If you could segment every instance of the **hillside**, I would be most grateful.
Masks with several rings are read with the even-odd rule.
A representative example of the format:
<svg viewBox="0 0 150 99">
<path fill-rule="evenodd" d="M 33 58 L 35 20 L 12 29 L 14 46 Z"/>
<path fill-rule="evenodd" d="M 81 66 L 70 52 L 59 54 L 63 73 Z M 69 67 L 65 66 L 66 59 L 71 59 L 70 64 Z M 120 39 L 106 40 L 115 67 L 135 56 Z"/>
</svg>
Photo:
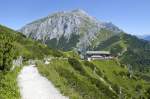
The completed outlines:
<svg viewBox="0 0 150 99">
<path fill-rule="evenodd" d="M 105 60 L 88 62 L 88 61 L 79 60 L 75 58 L 53 58 L 48 65 L 44 65 L 42 62 L 38 63 L 38 69 L 42 75 L 48 78 L 65 96 L 69 96 L 70 99 L 121 99 L 131 99 L 129 98 L 138 99 L 142 99 L 140 98 L 146 99 L 150 96 L 148 96 L 148 91 L 150 87 L 149 83 L 141 79 L 139 75 L 135 75 L 131 72 L 129 72 L 127 68 L 121 65 L 115 60 Z"/>
<path fill-rule="evenodd" d="M 140 39 L 139 39 L 136 37 L 128 34 L 122 33 L 120 35 L 116 35 L 105 41 L 99 44 L 95 49 L 96 50 L 107 50 L 111 51 L 111 52 L 113 55 L 118 57 L 121 63 L 125 64 L 132 68 L 132 70 L 138 70 L 142 72 L 146 71 L 149 68 L 150 64 L 150 43 L 147 41 Z"/>
<path fill-rule="evenodd" d="M 129 35 L 121 30 L 116 26 L 111 23 L 99 21 L 95 18 L 91 16 L 84 11 L 79 9 L 80 10 L 76 10 L 65 12 L 60 12 L 52 14 L 48 16 L 35 21 L 28 24 L 19 30 L 20 31 L 28 37 L 42 42 L 47 45 L 48 45 L 49 48 L 58 49 L 64 51 L 68 51 L 75 50 L 79 52 L 83 55 L 85 54 L 87 50 L 110 50 L 113 55 L 118 57 L 121 63 L 128 65 L 128 67 L 132 68 L 133 70 L 137 70 L 143 72 L 148 69 L 149 71 L 150 63 L 150 45 L 148 41 L 145 41 L 141 39 L 136 38 L 135 36 Z"/>
<path fill-rule="evenodd" d="M 16 52 L 15 59 L 18 56 L 23 56 L 25 60 L 28 59 L 43 59 L 45 55 L 55 54 L 57 56 L 56 54 L 58 53 L 58 54 L 60 53 L 55 50 L 50 49 L 45 45 L 40 43 L 40 42 L 32 40 L 33 39 L 27 38 L 21 33 L 18 32 L 4 26 L 0 25 L 0 34 L 1 46 L 5 46 L 1 43 L 7 41 L 11 43 L 14 47 L 15 48 L 14 52 Z"/>
<path fill-rule="evenodd" d="M 36 41 L 34 41 L 25 37 L 24 35 L 4 26 L 0 25 L 0 99 L 20 99 L 20 93 L 18 89 L 17 83 L 16 79 L 17 80 L 18 73 L 20 72 L 21 67 L 16 67 L 13 71 L 12 68 L 12 62 L 13 60 L 18 58 L 18 56 L 22 56 L 24 60 L 22 65 L 24 65 L 24 61 L 25 62 L 29 59 L 43 59 L 45 56 L 50 55 L 57 56 L 57 57 L 62 55 L 63 54 L 58 51 L 55 51 L 51 49 L 47 48 L 48 47 Z"/>
<path fill-rule="evenodd" d="M 133 98 L 138 99 L 142 98 L 146 99 L 150 97 L 149 90 L 150 90 L 150 86 L 149 82 L 145 81 L 142 76 L 149 77 L 142 74 L 136 73 L 129 69 L 128 69 L 126 65 L 120 64 L 120 62 L 115 59 L 113 60 L 107 60 L 95 61 L 89 62 L 84 60 L 80 60 L 80 58 L 77 53 L 75 53 L 72 51 L 66 52 L 62 52 L 55 50 L 50 49 L 45 45 L 26 37 L 20 33 L 0 25 L 0 56 L 0 89 L 1 87 L 0 94 L 0 98 L 9 99 L 20 99 L 20 92 L 19 92 L 16 79 L 21 68 L 17 68 L 11 72 L 10 70 L 12 66 L 12 60 L 17 58 L 19 56 L 23 56 L 24 62 L 30 59 L 40 59 L 36 64 L 38 69 L 41 74 L 49 79 L 61 92 L 63 94 L 71 99 L 106 99 Z M 118 52 L 122 52 L 120 58 L 119 58 L 122 63 L 124 58 L 122 58 L 129 49 L 138 49 L 134 51 L 141 51 L 143 43 L 149 47 L 148 43 L 140 40 L 132 36 L 123 33 L 119 34 L 110 36 L 108 40 L 104 40 L 101 37 L 102 34 L 96 37 L 101 38 L 100 44 L 97 47 L 99 49 L 111 50 L 114 55 L 118 54 Z M 43 60 L 44 56 L 48 56 L 51 58 L 50 63 L 46 65 Z M 104 36 L 108 37 L 107 34 L 105 36 L 106 31 L 109 34 L 113 34 L 112 31 L 102 29 L 101 32 Z M 113 48 L 117 45 L 121 46 L 121 50 L 118 51 L 118 46 L 117 49 L 117 54 Z M 94 45 L 97 41 L 93 41 Z M 138 45 L 134 45 L 136 41 Z M 127 50 L 122 50 L 126 48 Z M 104 44 L 103 47 L 101 44 Z"/>
</svg>

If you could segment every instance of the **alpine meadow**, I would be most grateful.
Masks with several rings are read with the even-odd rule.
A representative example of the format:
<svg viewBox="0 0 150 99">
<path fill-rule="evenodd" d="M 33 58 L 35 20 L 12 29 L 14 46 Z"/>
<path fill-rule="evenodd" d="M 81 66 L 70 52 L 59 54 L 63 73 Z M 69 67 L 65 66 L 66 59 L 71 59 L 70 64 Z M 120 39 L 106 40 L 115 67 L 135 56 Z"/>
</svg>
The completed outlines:
<svg viewBox="0 0 150 99">
<path fill-rule="evenodd" d="M 8 12 L 1 11 L 3 15 L 8 14 L 15 20 L 16 16 L 18 21 L 11 21 L 10 23 L 17 26 L 17 22 L 24 23 L 16 29 L 7 24 L 6 20 L 0 18 L 0 84 L 0 99 L 150 99 L 150 43 L 148 34 L 143 35 L 134 34 L 127 31 L 122 28 L 123 25 L 119 26 L 112 22 L 107 22 L 118 18 L 118 20 L 113 22 L 119 23 L 123 12 L 117 13 L 112 10 L 119 7 L 116 4 L 112 3 L 113 9 L 110 4 L 106 7 L 106 1 L 100 1 L 105 3 L 102 7 L 105 7 L 105 12 L 101 12 L 102 10 L 96 3 L 90 4 L 84 1 L 64 1 L 64 4 L 59 4 L 54 1 L 40 1 L 32 0 L 23 1 L 13 0 L 11 7 L 11 10 L 9 6 Z M 109 15 L 112 19 L 104 22 L 103 19 L 110 19 L 104 15 Z M 127 27 L 131 26 L 131 22 L 135 22 L 128 19 L 128 23 Z M 117 12 L 121 10 L 125 13 L 127 9 L 121 8 Z M 138 18 L 136 17 L 135 27 L 140 24 L 136 24 Z M 56 4 L 55 7 L 51 3 L 48 7 L 49 2 Z M 25 11 L 17 14 L 15 11 Z M 61 9 L 54 10 L 57 6 Z M 99 15 L 102 15 L 102 20 L 100 20 Z M 3 4 L 6 5 L 6 1 L 2 1 Z M 96 16 L 94 16 L 89 13 L 90 11 Z M 125 1 L 120 2 L 114 1 L 118 4 Z M 127 20 L 128 18 L 133 16 L 127 15 Z M 34 1 L 35 5 L 30 6 Z M 130 6 L 133 2 L 130 5 L 128 0 L 126 1 Z M 95 2 L 99 3 L 101 2 L 97 0 Z M 140 9 L 145 8 L 143 5 Z M 135 6 L 134 10 L 138 10 Z M 50 10 L 50 14 L 46 12 Z M 129 7 L 128 10 L 133 9 Z M 48 14 L 46 17 L 44 13 Z M 134 28 L 132 26 L 128 29 Z M 34 13 L 30 12 L 34 10 Z M 110 10 L 113 13 L 109 13 Z M 139 30 L 141 29 L 135 28 Z"/>
</svg>

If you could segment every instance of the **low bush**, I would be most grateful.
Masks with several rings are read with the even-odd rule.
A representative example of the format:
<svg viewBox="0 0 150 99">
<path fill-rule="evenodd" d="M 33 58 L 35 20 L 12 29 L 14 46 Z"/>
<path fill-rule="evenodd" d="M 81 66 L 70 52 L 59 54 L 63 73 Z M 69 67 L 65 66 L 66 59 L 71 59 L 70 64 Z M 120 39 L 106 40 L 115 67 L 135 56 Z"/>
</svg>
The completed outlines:
<svg viewBox="0 0 150 99">
<path fill-rule="evenodd" d="M 96 65 L 88 61 L 84 61 L 84 65 L 88 67 L 93 71 L 95 70 L 96 74 L 100 76 L 103 76 L 103 74 L 100 69 L 98 69 Z"/>
<path fill-rule="evenodd" d="M 65 69 L 60 68 L 56 71 L 58 72 L 60 76 L 64 77 L 66 79 L 69 86 L 78 92 L 79 92 L 83 99 L 106 99 L 102 97 L 105 97 L 102 95 L 101 94 L 99 90 L 100 89 L 97 89 L 95 85 L 89 82 L 88 79 L 87 79 L 84 77 L 80 76 L 77 74 L 73 72 L 69 71 Z M 94 80 L 93 83 L 95 82 Z M 89 80 L 91 80 L 90 78 Z"/>
<path fill-rule="evenodd" d="M 93 71 L 96 66 L 92 63 L 88 61 L 84 61 L 84 65 L 92 69 Z"/>
<path fill-rule="evenodd" d="M 60 51 L 56 50 L 52 50 L 51 55 L 53 55 L 55 57 L 63 57 L 65 55 Z"/>
<path fill-rule="evenodd" d="M 114 91 L 115 91 L 118 95 L 120 91 L 120 87 L 116 84 L 112 84 L 112 86 L 111 86 Z"/>
<path fill-rule="evenodd" d="M 101 78 L 103 75 L 103 74 L 100 69 L 96 69 L 96 74 L 100 76 Z"/>
<path fill-rule="evenodd" d="M 135 90 L 138 91 L 139 91 L 143 88 L 142 85 L 138 85 L 140 84 L 136 85 Z"/>
<path fill-rule="evenodd" d="M 121 76 L 121 77 L 126 76 L 127 76 L 127 73 L 123 71 L 121 71 L 117 74 Z"/>
<path fill-rule="evenodd" d="M 16 49 L 13 43 L 14 41 L 14 37 L 12 36 L 13 37 L 8 36 L 4 33 L 1 33 L 0 36 L 0 70 L 5 71 L 9 71 L 12 65 L 12 62 L 14 58 L 16 55 L 16 50 L 14 49 Z"/>
<path fill-rule="evenodd" d="M 71 66 L 76 70 L 80 72 L 81 74 L 85 73 L 84 69 L 83 69 L 82 65 L 77 59 L 73 58 L 68 58 L 68 61 Z"/>
<path fill-rule="evenodd" d="M 89 77 L 89 81 L 90 81 L 95 85 L 96 85 L 97 88 L 104 94 L 106 94 L 104 95 L 112 98 L 110 99 L 117 99 L 117 95 L 112 91 L 110 90 L 108 86 L 106 86 L 103 82 L 98 79 L 91 77 Z"/>
<path fill-rule="evenodd" d="M 145 93 L 145 94 L 147 97 L 147 99 L 150 99 L 150 87 L 148 88 L 147 89 Z"/>
</svg>

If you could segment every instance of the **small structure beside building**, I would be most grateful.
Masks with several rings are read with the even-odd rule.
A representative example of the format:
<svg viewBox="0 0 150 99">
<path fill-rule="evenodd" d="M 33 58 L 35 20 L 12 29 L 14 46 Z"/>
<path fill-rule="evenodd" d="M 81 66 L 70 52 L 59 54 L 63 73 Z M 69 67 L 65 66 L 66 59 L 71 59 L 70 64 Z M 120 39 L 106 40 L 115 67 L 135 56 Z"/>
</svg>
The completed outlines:
<svg viewBox="0 0 150 99">
<path fill-rule="evenodd" d="M 89 61 L 93 60 L 97 60 L 108 59 L 112 59 L 113 57 L 109 51 L 87 51 L 86 54 L 85 58 Z"/>
</svg>

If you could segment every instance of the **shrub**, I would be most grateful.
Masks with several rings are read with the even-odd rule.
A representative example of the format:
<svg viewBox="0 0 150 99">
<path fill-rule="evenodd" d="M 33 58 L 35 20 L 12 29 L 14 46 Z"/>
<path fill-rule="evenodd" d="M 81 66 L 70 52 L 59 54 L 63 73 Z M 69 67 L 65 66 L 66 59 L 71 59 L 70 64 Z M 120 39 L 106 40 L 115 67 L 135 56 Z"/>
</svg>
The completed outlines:
<svg viewBox="0 0 150 99">
<path fill-rule="evenodd" d="M 9 71 L 12 65 L 13 58 L 15 57 L 15 52 L 16 54 L 15 50 L 15 47 L 13 43 L 13 36 L 12 38 L 8 37 L 5 35 L 1 34 L 0 37 L 0 70 L 5 71 Z"/>
<path fill-rule="evenodd" d="M 67 86 L 71 86 L 70 87 L 78 92 L 79 92 L 79 94 L 83 97 L 80 99 L 102 99 L 99 97 L 102 97 L 99 91 L 93 84 L 88 81 L 87 81 L 86 77 L 83 77 L 76 74 L 76 73 L 63 68 L 58 68 L 57 71 L 61 77 L 64 77 L 67 81 Z"/>
<path fill-rule="evenodd" d="M 150 99 L 150 86 L 146 91 L 145 93 L 147 98 L 148 99 Z"/>
<path fill-rule="evenodd" d="M 61 57 L 65 55 L 60 51 L 56 50 L 52 50 L 52 53 L 51 54 L 55 57 Z"/>
<path fill-rule="evenodd" d="M 84 65 L 92 69 L 93 71 L 96 66 L 92 63 L 88 61 L 84 61 Z"/>
<path fill-rule="evenodd" d="M 88 61 L 84 61 L 84 65 L 88 67 L 93 70 L 95 69 L 96 74 L 100 76 L 104 75 L 103 74 L 99 68 L 97 70 L 97 66 L 94 64 Z"/>
<path fill-rule="evenodd" d="M 113 74 L 116 76 L 118 76 L 118 73 L 115 71 L 113 71 Z"/>
<path fill-rule="evenodd" d="M 122 77 L 127 75 L 126 72 L 122 71 L 121 70 L 118 74 Z"/>
<path fill-rule="evenodd" d="M 98 89 L 102 91 L 102 93 L 109 97 L 111 97 L 111 99 L 117 99 L 117 95 L 108 88 L 110 87 L 107 86 L 102 82 L 98 79 L 90 77 L 90 81 L 94 84 L 95 84 Z"/>
<path fill-rule="evenodd" d="M 102 77 L 103 75 L 104 74 L 100 71 L 102 70 L 96 69 L 96 74 Z"/>
<path fill-rule="evenodd" d="M 140 84 L 136 85 L 135 90 L 138 91 L 139 91 L 143 88 L 142 85 L 138 85 Z"/>
<path fill-rule="evenodd" d="M 114 91 L 118 94 L 119 94 L 120 90 L 119 86 L 116 84 L 112 84 L 112 87 Z"/>
<path fill-rule="evenodd" d="M 69 63 L 73 68 L 81 73 L 84 73 L 85 72 L 81 64 L 77 59 L 73 58 L 68 58 L 68 61 Z"/>
<path fill-rule="evenodd" d="M 118 54 L 122 52 L 123 49 L 121 45 L 119 44 L 117 44 L 113 46 L 110 51 L 111 51 L 111 52 L 114 56 L 118 56 Z"/>
</svg>

